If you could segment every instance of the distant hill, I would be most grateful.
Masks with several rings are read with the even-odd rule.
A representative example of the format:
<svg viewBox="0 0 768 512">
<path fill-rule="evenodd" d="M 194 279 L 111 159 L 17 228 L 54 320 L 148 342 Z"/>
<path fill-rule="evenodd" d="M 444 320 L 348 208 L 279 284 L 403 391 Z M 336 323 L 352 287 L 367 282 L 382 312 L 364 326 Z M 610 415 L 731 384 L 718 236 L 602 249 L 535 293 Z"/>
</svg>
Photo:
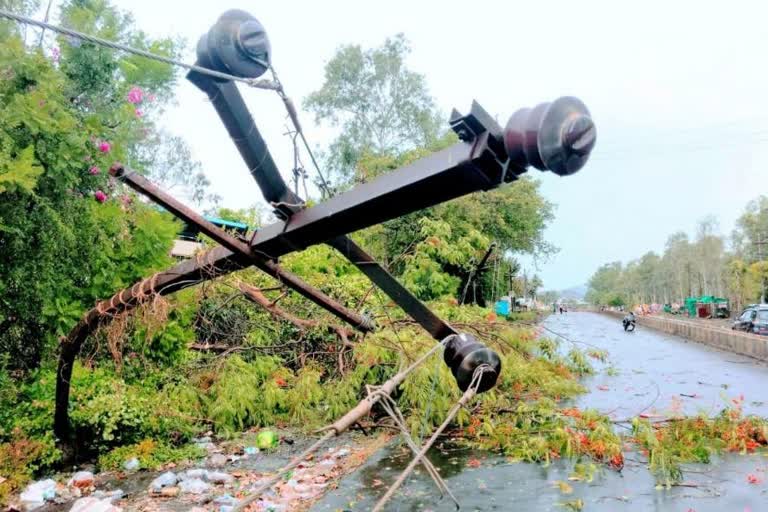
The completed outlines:
<svg viewBox="0 0 768 512">
<path fill-rule="evenodd" d="M 588 289 L 587 285 L 583 284 L 583 285 L 574 286 L 560 291 L 560 295 L 562 299 L 569 300 L 583 300 L 586 294 Z"/>
</svg>

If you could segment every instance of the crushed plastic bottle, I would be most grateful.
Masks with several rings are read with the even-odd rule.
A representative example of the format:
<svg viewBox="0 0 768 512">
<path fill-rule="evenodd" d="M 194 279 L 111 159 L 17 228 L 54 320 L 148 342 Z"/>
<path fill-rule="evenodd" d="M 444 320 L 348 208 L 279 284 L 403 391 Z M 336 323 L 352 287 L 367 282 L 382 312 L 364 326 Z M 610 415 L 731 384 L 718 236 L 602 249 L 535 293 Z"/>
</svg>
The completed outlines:
<svg viewBox="0 0 768 512">
<path fill-rule="evenodd" d="M 195 478 L 200 479 L 208 479 L 208 470 L 200 468 L 196 468 L 194 469 L 187 470 L 187 471 L 181 475 L 181 480 L 191 479 Z"/>
<path fill-rule="evenodd" d="M 93 497 L 78 498 L 75 502 L 69 512 L 122 512 L 122 508 L 117 506 L 113 505 L 111 499 L 100 499 Z"/>
<path fill-rule="evenodd" d="M 79 471 L 73 475 L 69 482 L 69 485 L 82 489 L 90 487 L 94 484 L 94 474 L 89 471 Z"/>
<path fill-rule="evenodd" d="M 222 510 L 224 506 L 229 506 L 231 507 L 235 505 L 237 501 L 234 497 L 229 494 L 225 494 L 220 496 L 219 496 L 214 499 L 214 503 L 218 505 L 222 505 Z"/>
<path fill-rule="evenodd" d="M 211 487 L 209 484 L 198 478 L 191 478 L 183 481 L 179 485 L 179 489 L 180 487 L 182 493 L 198 494 L 202 494 L 208 491 Z"/>
<path fill-rule="evenodd" d="M 206 479 L 209 482 L 216 484 L 225 484 L 230 482 L 234 480 L 233 476 L 227 473 L 218 471 L 210 471 L 212 472 L 207 472 Z"/>
<path fill-rule="evenodd" d="M 34 482 L 27 486 L 20 496 L 20 500 L 26 511 L 27 510 L 33 510 L 43 506 L 47 500 L 48 501 L 53 500 L 56 494 L 56 484 L 54 480 L 50 479 Z"/>
<path fill-rule="evenodd" d="M 177 483 L 178 479 L 176 474 L 170 471 L 162 474 L 153 480 L 150 485 L 151 490 L 156 492 L 160 492 L 163 487 L 173 486 Z"/>
<path fill-rule="evenodd" d="M 132 458 L 127 460 L 123 463 L 123 469 L 127 471 L 135 471 L 139 469 L 140 469 L 140 461 L 135 457 Z"/>
<path fill-rule="evenodd" d="M 91 497 L 102 499 L 107 499 L 112 502 L 122 499 L 125 495 L 124 491 L 120 489 L 118 489 L 111 491 L 106 491 L 98 490 L 92 493 Z"/>
</svg>

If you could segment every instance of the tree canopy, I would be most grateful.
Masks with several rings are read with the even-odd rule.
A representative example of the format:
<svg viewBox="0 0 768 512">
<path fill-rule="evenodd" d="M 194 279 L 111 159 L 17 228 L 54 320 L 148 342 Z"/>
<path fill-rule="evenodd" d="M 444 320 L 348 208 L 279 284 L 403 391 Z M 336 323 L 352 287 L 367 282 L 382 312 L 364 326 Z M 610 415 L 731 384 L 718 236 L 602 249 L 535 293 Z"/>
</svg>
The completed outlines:
<svg viewBox="0 0 768 512">
<path fill-rule="evenodd" d="M 95 301 L 170 263 L 168 250 L 178 228 L 170 216 L 124 192 L 106 173 L 116 160 L 147 174 L 175 172 L 163 155 L 184 150 L 183 142 L 158 135 L 154 122 L 169 99 L 177 76 L 170 66 L 68 38 L 49 36 L 42 44 L 26 45 L 17 29 L 6 26 L 0 42 L 0 209 L 0 351 L 14 355 L 10 363 L 24 369 L 37 366 L 44 351 L 55 347 L 57 341 Z M 132 18 L 101 0 L 72 0 L 61 5 L 61 20 L 66 26 L 172 57 L 180 50 L 173 39 L 151 39 L 133 25 Z M 205 194 L 203 177 L 196 194 Z"/>
<path fill-rule="evenodd" d="M 738 309 L 743 305 L 758 300 L 766 277 L 764 258 L 768 257 L 768 246 L 759 249 L 763 234 L 768 233 L 768 198 L 761 196 L 748 204 L 736 223 L 736 227 L 729 240 L 717 232 L 718 220 L 710 216 L 699 221 L 694 239 L 681 231 L 668 236 L 664 252 L 660 255 L 650 252 L 624 265 L 619 261 L 601 266 L 590 279 L 587 299 L 594 304 L 609 305 L 629 305 L 635 303 L 681 303 L 688 296 L 712 295 L 729 298 L 733 308 Z"/>
</svg>

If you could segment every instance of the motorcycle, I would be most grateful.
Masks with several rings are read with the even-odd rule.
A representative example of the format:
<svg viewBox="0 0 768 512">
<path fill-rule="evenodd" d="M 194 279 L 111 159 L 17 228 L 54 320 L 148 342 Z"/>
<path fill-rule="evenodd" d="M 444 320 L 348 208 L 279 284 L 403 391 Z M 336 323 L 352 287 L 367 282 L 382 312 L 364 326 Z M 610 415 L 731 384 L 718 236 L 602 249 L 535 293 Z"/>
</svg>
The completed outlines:
<svg viewBox="0 0 768 512">
<path fill-rule="evenodd" d="M 635 330 L 636 324 L 636 319 L 632 316 L 627 315 L 622 321 L 623 325 L 623 327 L 625 332 L 631 332 Z"/>
</svg>

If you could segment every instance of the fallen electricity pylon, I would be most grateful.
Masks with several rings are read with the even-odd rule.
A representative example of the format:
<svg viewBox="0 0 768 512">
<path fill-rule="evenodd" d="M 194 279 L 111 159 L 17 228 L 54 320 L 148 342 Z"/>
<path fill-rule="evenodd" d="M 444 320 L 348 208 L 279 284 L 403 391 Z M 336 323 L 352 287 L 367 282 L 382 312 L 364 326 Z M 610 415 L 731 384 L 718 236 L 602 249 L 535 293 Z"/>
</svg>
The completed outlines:
<svg viewBox="0 0 768 512">
<path fill-rule="evenodd" d="M 327 432 L 309 449 L 257 489 L 235 509 L 241 509 L 332 436 L 341 434 L 370 412 L 373 404 L 388 397 L 410 372 L 438 349 L 444 347 L 444 359 L 464 394 L 429 441 L 419 451 L 409 437 L 405 439 L 417 456 L 378 506 L 388 499 L 463 405 L 475 395 L 494 387 L 501 370 L 499 355 L 468 334 L 461 334 L 431 311 L 350 238 L 347 234 L 475 191 L 490 190 L 515 180 L 531 166 L 563 176 L 577 172 L 587 161 L 597 136 L 587 108 L 576 98 L 566 97 L 513 113 L 504 129 L 475 101 L 465 116 L 454 110 L 448 122 L 460 141 L 452 146 L 309 208 L 285 183 L 234 81 L 193 70 L 186 77 L 208 96 L 268 203 L 279 220 L 256 231 L 250 239 L 233 236 L 213 225 L 145 179 L 115 164 L 110 171 L 112 175 L 214 240 L 220 245 L 194 259 L 153 275 L 99 303 L 89 311 L 62 342 L 57 378 L 54 430 L 61 443 L 70 441 L 68 406 L 73 363 L 87 337 L 116 317 L 157 295 L 165 295 L 249 266 L 255 266 L 360 331 L 371 331 L 376 327 L 368 317 L 350 310 L 279 266 L 279 257 L 324 242 L 342 254 L 440 343 L 418 360 L 373 391 L 343 417 L 327 427 Z M 241 10 L 226 11 L 197 45 L 197 67 L 255 80 L 271 68 L 271 49 L 264 27 L 254 18 Z M 293 104 L 279 85 L 277 92 L 284 102 L 297 133 L 302 133 Z M 422 462 L 443 491 L 447 488 L 426 459 Z"/>
</svg>

